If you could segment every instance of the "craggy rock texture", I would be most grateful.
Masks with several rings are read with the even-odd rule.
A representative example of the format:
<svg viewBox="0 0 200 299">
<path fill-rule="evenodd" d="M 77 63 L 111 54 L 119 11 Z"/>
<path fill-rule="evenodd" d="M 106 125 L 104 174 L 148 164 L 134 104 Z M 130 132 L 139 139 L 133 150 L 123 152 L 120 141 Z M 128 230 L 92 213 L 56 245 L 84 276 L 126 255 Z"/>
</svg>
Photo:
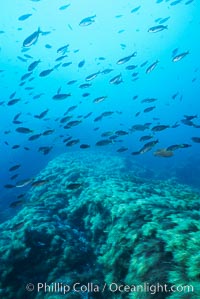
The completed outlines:
<svg viewBox="0 0 200 299">
<path fill-rule="evenodd" d="M 5 299 L 25 299 L 29 298 L 40 299 L 53 299 L 64 298 L 68 299 L 99 298 L 177 299 L 199 299 L 200 289 L 200 195 L 187 186 L 168 181 L 151 180 L 142 178 L 137 175 L 143 171 L 137 167 L 130 166 L 127 160 L 117 156 L 95 153 L 81 154 L 77 152 L 64 154 L 50 162 L 44 170 L 38 175 L 37 180 L 47 180 L 40 186 L 31 187 L 27 195 L 27 201 L 16 216 L 0 226 L 1 237 L 0 244 L 1 263 L 0 280 L 0 298 Z M 83 284 L 92 283 L 102 286 L 105 281 L 108 285 L 112 283 L 132 285 L 142 284 L 146 281 L 150 284 L 187 285 L 193 285 L 194 293 L 169 293 L 161 292 L 153 295 L 148 292 L 112 292 L 108 290 L 104 293 L 98 292 L 70 292 L 66 294 L 37 292 L 28 292 L 24 289 L 29 282 L 34 284 L 46 282 L 50 284 L 55 282 L 72 285 L 75 281 Z"/>
</svg>

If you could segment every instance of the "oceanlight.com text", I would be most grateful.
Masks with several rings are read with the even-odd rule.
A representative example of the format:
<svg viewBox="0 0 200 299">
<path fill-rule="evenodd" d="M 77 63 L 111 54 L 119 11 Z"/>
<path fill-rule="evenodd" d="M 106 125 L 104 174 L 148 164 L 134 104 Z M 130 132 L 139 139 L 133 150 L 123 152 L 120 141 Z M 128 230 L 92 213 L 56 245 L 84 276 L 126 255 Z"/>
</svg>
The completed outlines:
<svg viewBox="0 0 200 299">
<path fill-rule="evenodd" d="M 55 283 L 40 283 L 35 284 L 29 282 L 26 286 L 26 290 L 29 292 L 34 292 L 32 291 L 47 293 L 55 293 L 66 294 L 70 292 L 81 293 L 101 293 L 105 292 L 118 293 L 149 293 L 153 295 L 157 293 L 193 293 L 195 288 L 191 285 L 176 285 L 162 284 L 158 283 L 152 284 L 146 282 L 142 284 L 137 285 L 133 284 L 130 285 L 113 282 L 109 284 L 106 283 L 102 284 L 98 284 L 90 282 L 85 284 L 80 282 L 76 282 L 72 284 L 66 284 L 57 282 Z"/>
</svg>

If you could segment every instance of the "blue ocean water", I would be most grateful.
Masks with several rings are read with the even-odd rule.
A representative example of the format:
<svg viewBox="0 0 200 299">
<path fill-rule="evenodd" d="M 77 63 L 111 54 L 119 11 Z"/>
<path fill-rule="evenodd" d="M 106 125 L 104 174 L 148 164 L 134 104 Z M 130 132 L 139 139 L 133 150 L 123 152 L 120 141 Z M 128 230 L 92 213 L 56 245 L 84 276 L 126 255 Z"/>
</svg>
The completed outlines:
<svg viewBox="0 0 200 299">
<path fill-rule="evenodd" d="M 199 101 L 200 90 L 199 79 L 199 61 L 200 45 L 198 38 L 200 29 L 199 18 L 200 1 L 163 1 L 109 1 L 105 2 L 88 0 L 82 1 L 24 1 L 13 1 L 9 0 L 4 3 L 0 13 L 1 25 L 0 29 L 1 79 L 0 117 L 1 125 L 0 137 L 1 165 L 0 185 L 1 191 L 1 213 L 10 213 L 9 204 L 30 187 L 16 188 L 16 184 L 22 180 L 34 177 L 52 159 L 62 153 L 70 151 L 96 151 L 103 150 L 114 155 L 122 155 L 144 167 L 150 169 L 157 177 L 169 179 L 175 177 L 181 181 L 199 187 L 199 140 L 200 136 Z M 172 157 L 158 157 L 153 154 L 156 150 L 179 144 L 185 144 L 189 147 L 179 147 Z M 157 144 L 143 154 L 139 152 L 146 142 L 158 140 Z M 66 146 L 67 137 L 81 140 L 73 146 Z M 67 98 L 59 100 L 51 98 L 57 94 L 71 94 Z M 158 125 L 168 126 L 165 130 L 153 132 L 152 128 Z M 132 126 L 148 124 L 144 131 L 134 130 Z M 63 129 L 68 122 L 79 120 L 80 124 Z M 106 145 L 99 147 L 96 143 L 102 139 L 110 140 Z M 138 140 L 145 135 L 152 135 L 152 139 L 142 142 Z M 16 131 L 20 127 L 32 130 L 27 134 Z M 39 147 L 50 147 L 49 153 L 45 155 Z M 119 75 L 121 81 L 113 84 L 109 81 Z M 125 135 L 115 137 L 117 130 L 125 130 Z M 39 62 L 31 72 L 27 69 L 35 61 Z M 103 112 L 113 112 L 109 115 L 96 120 Z M 41 134 L 37 140 L 29 141 L 30 136 Z M 8 170 L 14 165 L 21 165 L 15 172 Z M 65 115 L 70 116 L 67 122 L 60 122 Z M 45 76 L 39 75 L 45 70 L 52 70 Z M 79 87 L 86 82 L 92 85 L 86 88 Z M 156 98 L 155 102 L 144 102 L 142 100 Z M 184 54 L 178 61 L 172 61 L 176 56 Z M 46 116 L 40 118 L 36 117 L 47 110 Z M 103 100 L 95 103 L 94 100 L 105 95 Z M 86 77 L 93 74 L 95 78 L 87 81 Z M 80 148 L 80 144 L 88 144 L 89 148 Z M 156 62 L 155 68 L 150 71 L 147 69 Z M 42 135 L 47 130 L 53 130 L 49 135 Z M 143 112 L 147 107 L 153 107 L 151 111 Z M 117 152 L 121 147 L 126 148 L 124 152 Z M 192 141 L 192 137 L 197 137 L 197 142 Z M 109 132 L 105 138 L 100 135 Z M 24 43 L 28 37 L 30 44 Z M 66 84 L 74 79 L 75 83 Z M 66 112 L 71 106 L 73 111 Z M 35 41 L 32 37 L 35 32 Z M 133 156 L 133 152 L 139 153 Z M 16 103 L 11 100 L 17 99 Z M 127 61 L 122 59 L 128 57 Z M 27 78 L 22 77 L 27 74 Z"/>
<path fill-rule="evenodd" d="M 5 299 L 57 299 L 64 298 L 73 299 L 115 298 L 136 299 L 199 298 L 200 199 L 200 104 L 200 75 L 200 41 L 200 2 L 196 0 L 100 0 L 22 0 L 18 1 L 8 0 L 1 5 L 0 16 L 0 126 L 0 195 L 0 298 Z M 69 287 L 67 295 L 58 287 L 63 284 Z M 133 289 L 139 285 L 145 286 L 141 292 Z M 45 283 L 53 286 L 45 288 L 36 289 Z M 161 291 L 164 283 L 168 290 Z M 161 283 L 161 290 L 154 288 Z M 146 285 L 155 287 L 149 291 Z M 113 290 L 119 285 L 121 290 Z"/>
</svg>

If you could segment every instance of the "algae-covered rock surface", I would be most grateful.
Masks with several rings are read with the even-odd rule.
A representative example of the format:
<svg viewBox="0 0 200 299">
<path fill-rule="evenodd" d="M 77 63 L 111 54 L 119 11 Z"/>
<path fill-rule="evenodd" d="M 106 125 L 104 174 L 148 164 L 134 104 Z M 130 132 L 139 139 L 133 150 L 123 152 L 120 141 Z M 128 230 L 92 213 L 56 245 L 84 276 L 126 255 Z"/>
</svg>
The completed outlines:
<svg viewBox="0 0 200 299">
<path fill-rule="evenodd" d="M 0 299 L 26 299 L 91 298 L 128 298 L 147 299 L 151 298 L 162 299 L 168 298 L 173 299 L 199 299 L 200 292 L 200 195 L 189 187 L 185 185 L 181 185 L 172 180 L 164 181 L 148 179 L 139 176 L 143 171 L 125 158 L 109 155 L 105 153 L 74 153 L 61 155 L 50 162 L 38 175 L 26 196 L 26 201 L 17 215 L 0 226 L 1 237 L 0 244 L 1 263 L 0 280 Z M 142 286 L 139 290 L 135 289 L 138 285 Z M 183 288 L 189 285 L 192 289 Z"/>
</svg>

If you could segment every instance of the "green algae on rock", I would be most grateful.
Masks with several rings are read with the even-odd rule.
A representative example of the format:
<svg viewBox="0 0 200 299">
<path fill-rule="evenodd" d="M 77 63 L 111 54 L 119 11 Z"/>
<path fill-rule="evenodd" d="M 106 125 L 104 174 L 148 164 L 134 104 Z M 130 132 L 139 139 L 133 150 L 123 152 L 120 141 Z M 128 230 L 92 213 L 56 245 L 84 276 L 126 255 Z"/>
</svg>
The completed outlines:
<svg viewBox="0 0 200 299">
<path fill-rule="evenodd" d="M 0 285 L 2 299 L 21 299 L 34 298 L 56 299 L 63 298 L 63 294 L 55 294 L 36 292 L 27 293 L 25 289 L 27 283 L 31 282 L 35 285 L 39 282 L 52 283 L 56 282 L 71 285 L 77 281 L 84 284 L 91 282 L 101 285 L 114 283 L 128 285 L 141 285 L 145 282 L 156 285 L 157 283 L 170 285 L 192 285 L 195 290 L 191 293 L 176 293 L 158 292 L 153 296 L 157 299 L 199 298 L 200 288 L 200 195 L 189 187 L 168 181 L 164 181 L 145 179 L 138 176 L 141 171 L 137 166 L 127 167 L 130 163 L 124 158 L 96 152 L 78 153 L 64 154 L 51 161 L 43 171 L 38 175 L 37 180 L 47 180 L 46 184 L 31 188 L 26 196 L 27 202 L 17 215 L 0 226 L 1 236 L 0 246 L 1 260 Z M 112 292 L 107 289 L 107 293 L 69 292 L 64 297 L 68 299 L 75 298 L 127 298 L 146 299 L 153 298 L 149 292 Z M 67 188 L 71 184 L 77 184 L 78 188 Z"/>
</svg>

